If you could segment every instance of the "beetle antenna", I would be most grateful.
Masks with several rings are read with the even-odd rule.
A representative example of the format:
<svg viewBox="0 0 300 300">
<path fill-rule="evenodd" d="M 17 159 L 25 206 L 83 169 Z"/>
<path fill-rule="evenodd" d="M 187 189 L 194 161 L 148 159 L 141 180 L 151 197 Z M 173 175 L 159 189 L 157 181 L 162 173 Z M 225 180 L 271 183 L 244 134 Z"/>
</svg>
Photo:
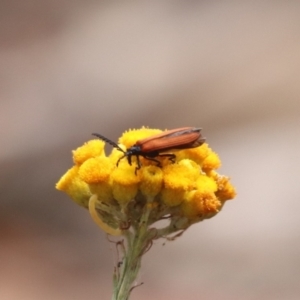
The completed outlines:
<svg viewBox="0 0 300 300">
<path fill-rule="evenodd" d="M 97 133 L 93 133 L 91 134 L 106 142 L 118 150 L 124 153 L 126 152 L 114 142 L 103 136 Z"/>
</svg>

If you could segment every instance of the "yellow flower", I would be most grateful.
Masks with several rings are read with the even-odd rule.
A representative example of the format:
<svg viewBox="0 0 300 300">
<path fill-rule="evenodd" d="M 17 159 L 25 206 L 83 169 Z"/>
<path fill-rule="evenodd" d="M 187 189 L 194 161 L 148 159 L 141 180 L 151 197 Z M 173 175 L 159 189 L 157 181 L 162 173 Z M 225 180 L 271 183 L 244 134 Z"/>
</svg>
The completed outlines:
<svg viewBox="0 0 300 300">
<path fill-rule="evenodd" d="M 133 200 L 136 195 L 137 195 L 138 189 L 138 185 L 140 180 L 139 176 L 135 175 L 133 168 L 128 165 L 124 164 L 114 169 L 115 170 L 111 173 L 112 185 L 112 192 L 114 197 L 120 204 L 124 205 L 128 203 L 129 201 Z"/>
<path fill-rule="evenodd" d="M 102 156 L 98 157 L 92 158 L 87 159 L 84 163 L 83 162 L 79 169 L 79 174 L 80 178 L 88 184 L 99 183 L 104 182 L 108 182 L 109 180 L 110 175 L 114 167 L 114 166 L 109 159 L 109 158 Z"/>
<path fill-rule="evenodd" d="M 66 193 L 78 204 L 87 208 L 89 199 L 91 196 L 91 192 L 90 192 L 88 184 L 82 180 L 81 179 L 78 175 L 78 171 L 79 167 L 78 166 L 74 166 L 65 173 L 56 184 L 56 189 L 57 189 Z"/>
<path fill-rule="evenodd" d="M 197 189 L 204 192 L 211 192 L 215 193 L 217 191 L 218 187 L 217 182 L 215 181 L 211 178 L 206 175 L 202 174 L 200 174 L 198 178 L 196 183 L 197 185 Z"/>
<path fill-rule="evenodd" d="M 212 152 L 203 160 L 202 165 L 202 169 L 206 171 L 213 170 L 213 169 L 217 169 L 221 166 L 221 162 L 218 155 L 214 152 Z"/>
<path fill-rule="evenodd" d="M 199 190 L 189 192 L 186 196 L 185 201 L 182 202 L 181 207 L 184 216 L 192 220 L 195 219 L 201 219 L 208 218 L 212 216 L 218 212 L 221 207 L 221 203 L 213 192 L 206 191 L 206 192 Z"/>
<path fill-rule="evenodd" d="M 82 146 L 73 151 L 73 160 L 75 164 L 80 165 L 88 159 L 90 158 L 99 156 L 104 155 L 104 142 L 100 140 L 90 140 L 90 141 L 86 143 Z"/>
<path fill-rule="evenodd" d="M 190 160 L 185 159 L 176 164 L 170 164 L 163 168 L 164 176 L 164 188 L 162 192 L 162 200 L 166 206 L 175 206 L 180 204 L 183 200 L 183 196 L 185 192 L 193 189 L 196 185 L 196 181 L 199 174 L 200 169 L 198 165 L 194 162 Z"/>
<path fill-rule="evenodd" d="M 147 223 L 149 226 L 162 219 L 168 218 L 171 225 L 162 231 L 164 235 L 174 232 L 179 229 L 173 224 L 180 224 L 182 230 L 194 223 L 211 217 L 218 213 L 226 200 L 233 199 L 237 193 L 227 177 L 219 174 L 215 171 L 221 164 L 219 157 L 206 143 L 196 148 L 171 151 L 166 153 L 174 153 L 176 157 L 173 161 L 165 157 L 154 156 L 156 162 L 141 156 L 139 157 L 141 168 L 137 168 L 136 154 L 132 156 L 132 165 L 129 165 L 128 160 L 124 153 L 138 141 L 159 134 L 163 130 L 144 128 L 126 131 L 119 139 L 119 146 L 124 152 L 119 149 L 113 149 L 110 155 L 106 156 L 103 142 L 99 140 L 92 140 L 73 151 L 73 158 L 75 166 L 66 173 L 57 183 L 56 188 L 67 193 L 74 201 L 83 206 L 89 208 L 93 220 L 107 233 L 113 235 L 125 234 L 126 230 L 137 230 L 141 222 L 146 222 L 144 218 L 147 216 Z"/>
<path fill-rule="evenodd" d="M 212 151 L 208 146 L 208 145 L 209 144 L 205 143 L 199 147 L 196 148 L 186 149 L 184 151 L 176 152 L 177 160 L 185 159 L 189 159 L 195 162 L 199 165 L 201 165 L 204 160 Z"/>
<path fill-rule="evenodd" d="M 142 168 L 140 172 L 141 176 L 141 179 L 139 188 L 141 192 L 144 196 L 149 196 L 153 197 L 155 196 L 161 191 L 163 182 L 163 173 L 161 169 L 159 167 L 151 165 L 152 166 L 146 166 Z"/>
</svg>

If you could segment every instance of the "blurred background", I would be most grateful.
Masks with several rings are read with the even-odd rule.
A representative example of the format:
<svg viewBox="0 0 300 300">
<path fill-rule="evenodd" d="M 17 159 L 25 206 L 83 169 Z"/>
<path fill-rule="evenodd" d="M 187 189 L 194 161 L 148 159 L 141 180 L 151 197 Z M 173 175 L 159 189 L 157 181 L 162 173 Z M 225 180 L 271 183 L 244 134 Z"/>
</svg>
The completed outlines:
<svg viewBox="0 0 300 300">
<path fill-rule="evenodd" d="M 299 199 L 300 133 L 300 1 L 168 1 L 22 0 L 2 0 L 0 4 L 0 234 L 0 299 L 42 299 L 111 299 L 111 281 L 114 259 L 114 248 L 90 218 L 86 210 L 76 205 L 64 194 L 54 189 L 55 184 L 72 164 L 71 151 L 90 139 L 92 132 L 98 132 L 115 141 L 124 130 L 144 125 L 160 129 L 188 126 L 202 127 L 209 144 L 220 156 L 223 163 L 219 173 L 229 175 L 238 192 L 237 198 L 227 203 L 222 212 L 213 219 L 194 225 L 181 237 L 173 242 L 157 241 L 145 257 L 139 280 L 143 285 L 133 291 L 131 299 L 186 299 L 292 300 L 300 298 L 300 203 Z"/>
</svg>

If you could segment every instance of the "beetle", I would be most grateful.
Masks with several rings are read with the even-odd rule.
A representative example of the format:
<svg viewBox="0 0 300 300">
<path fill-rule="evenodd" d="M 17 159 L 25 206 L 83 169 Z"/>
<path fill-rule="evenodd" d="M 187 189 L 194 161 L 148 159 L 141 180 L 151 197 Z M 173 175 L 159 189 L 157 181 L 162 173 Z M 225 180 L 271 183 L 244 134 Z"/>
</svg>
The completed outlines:
<svg viewBox="0 0 300 300">
<path fill-rule="evenodd" d="M 141 165 L 139 157 L 141 156 L 156 163 L 157 167 L 161 167 L 161 162 L 155 157 L 168 157 L 170 161 L 174 163 L 176 158 L 175 154 L 165 152 L 171 152 L 174 150 L 179 150 L 184 149 L 195 148 L 201 146 L 205 142 L 205 138 L 201 134 L 201 128 L 189 127 L 184 127 L 165 131 L 161 133 L 139 140 L 132 146 L 125 151 L 116 143 L 101 135 L 97 133 L 91 134 L 108 143 L 118 150 L 124 154 L 117 162 L 117 167 L 121 159 L 126 157 L 130 166 L 132 163 L 132 156 L 135 156 L 137 161 L 137 166 L 135 170 L 135 174 L 141 167 Z"/>
</svg>

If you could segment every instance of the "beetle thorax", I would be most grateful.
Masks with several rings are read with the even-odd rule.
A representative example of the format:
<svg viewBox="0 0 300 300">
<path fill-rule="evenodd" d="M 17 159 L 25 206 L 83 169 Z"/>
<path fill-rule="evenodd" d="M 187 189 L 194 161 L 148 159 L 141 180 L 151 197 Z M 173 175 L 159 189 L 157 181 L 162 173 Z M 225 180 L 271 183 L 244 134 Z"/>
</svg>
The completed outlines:
<svg viewBox="0 0 300 300">
<path fill-rule="evenodd" d="M 127 148 L 126 155 L 127 156 L 136 155 L 140 155 L 142 151 L 140 146 L 138 145 L 133 145 L 133 146 L 128 149 Z"/>
</svg>

